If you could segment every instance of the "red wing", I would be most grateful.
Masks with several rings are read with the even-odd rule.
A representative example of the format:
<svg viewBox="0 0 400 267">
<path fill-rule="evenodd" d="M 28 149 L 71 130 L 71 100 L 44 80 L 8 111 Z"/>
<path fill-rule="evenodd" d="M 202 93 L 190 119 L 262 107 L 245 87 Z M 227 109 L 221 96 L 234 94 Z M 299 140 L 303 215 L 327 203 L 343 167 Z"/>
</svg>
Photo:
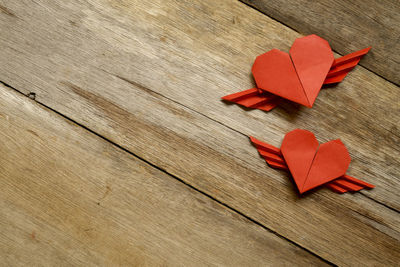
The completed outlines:
<svg viewBox="0 0 400 267">
<path fill-rule="evenodd" d="M 278 105 L 280 101 L 280 97 L 277 96 L 270 93 L 265 92 L 261 92 L 256 88 L 252 88 L 247 90 L 236 93 L 222 97 L 223 100 L 229 101 L 244 106 L 248 108 L 260 109 L 266 111 L 270 111 Z"/>
<path fill-rule="evenodd" d="M 341 57 L 335 60 L 324 82 L 324 84 L 329 84 L 341 82 L 346 76 L 359 62 L 364 55 L 368 53 L 371 48 L 372 47 L 369 47 L 352 53 Z"/>
</svg>

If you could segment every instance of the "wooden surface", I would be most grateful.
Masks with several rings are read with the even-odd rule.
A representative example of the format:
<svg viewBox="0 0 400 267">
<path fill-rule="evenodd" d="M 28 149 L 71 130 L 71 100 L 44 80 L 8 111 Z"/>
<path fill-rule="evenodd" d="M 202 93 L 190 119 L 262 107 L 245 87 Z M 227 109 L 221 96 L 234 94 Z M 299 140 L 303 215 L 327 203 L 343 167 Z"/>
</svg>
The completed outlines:
<svg viewBox="0 0 400 267">
<path fill-rule="evenodd" d="M 209 264 L 244 265 L 261 265 L 267 261 L 278 265 L 283 261 L 294 264 L 327 264 L 316 257 L 246 219 L 139 159 L 52 112 L 10 89 L 0 85 L 0 134 L 1 138 L 0 173 L 0 184 L 2 191 L 0 198 L 0 208 L 3 215 L 0 219 L 0 250 L 3 264 L 14 267 L 15 263 L 30 265 L 84 265 L 88 263 L 95 265 L 179 265 L 205 265 Z"/>
<path fill-rule="evenodd" d="M 398 51 L 400 50 L 400 18 L 399 14 L 400 6 L 400 1 L 393 0 L 369 1 L 357 0 L 353 1 L 341 0 L 337 0 L 333 1 L 329 0 L 315 1 L 299 0 L 276 0 L 272 1 L 264 0 L 240 0 L 301 33 L 306 35 L 315 33 L 328 40 L 332 48 L 343 55 L 353 52 L 365 47 L 372 46 L 372 49 L 369 54 L 360 64 L 372 71 L 399 85 L 400 83 L 400 55 Z"/>
<path fill-rule="evenodd" d="M 222 210 L 235 211 L 252 221 L 253 227 L 278 244 L 286 245 L 266 234 L 271 232 L 302 251 L 298 262 L 322 259 L 328 263 L 342 265 L 394 265 L 400 258 L 399 228 L 400 224 L 399 168 L 400 154 L 399 144 L 400 92 L 396 85 L 359 66 L 338 86 L 324 89 L 311 110 L 286 103 L 269 113 L 256 110 L 249 111 L 220 101 L 221 96 L 254 86 L 249 70 L 256 55 L 273 48 L 287 51 L 298 34 L 288 27 L 237 1 L 203 1 L 199 3 L 186 3 L 179 1 L 154 1 L 150 3 L 127 1 L 104 1 L 82 1 L 70 4 L 59 1 L 20 1 L 1 3 L 0 23 L 2 30 L 0 56 L 4 63 L 0 65 L 0 80 L 26 94 L 34 91 L 37 101 L 79 123 L 105 139 L 97 139 L 75 126 L 77 132 L 92 142 L 111 142 L 158 168 L 163 174 L 155 175 L 168 184 L 179 180 L 197 189 L 207 201 L 223 203 Z M 324 188 L 299 198 L 287 174 L 269 168 L 249 143 L 247 136 L 251 135 L 279 146 L 284 134 L 295 128 L 304 128 L 313 131 L 321 142 L 340 137 L 349 149 L 352 159 L 349 174 L 376 185 L 374 190 L 353 194 L 337 195 Z M 198 242 L 186 243 L 177 229 L 169 229 L 161 224 L 158 238 L 176 239 L 173 244 L 182 246 L 182 263 L 192 247 L 201 246 Z M 119 181 L 117 169 L 126 176 L 126 170 L 115 167 L 112 163 L 101 168 L 116 177 L 112 184 L 127 190 L 135 190 Z M 220 257 L 208 259 L 210 263 L 229 265 L 233 260 L 222 257 L 239 249 L 232 243 Z M 72 162 L 86 149 L 77 145 L 64 152 Z M 266 259 L 266 263 L 286 262 L 295 248 L 279 248 L 287 251 L 288 256 Z M 198 209 L 189 206 L 186 211 L 170 213 L 181 220 Z M 123 220 L 133 211 L 127 205 L 119 215 L 100 214 Z M 92 152 L 92 157 L 105 162 L 111 162 L 110 156 Z M 89 247 L 90 253 L 100 253 L 108 247 Z M 149 245 L 156 240 L 143 234 L 141 241 Z M 80 227 L 80 222 L 71 220 L 69 228 Z M 177 248 L 167 243 L 162 249 L 172 251 Z M 84 262 L 96 262 L 89 257 L 77 256 Z M 144 250 L 143 262 L 147 260 L 150 250 Z M 149 185 L 144 191 L 163 189 Z M 240 241 L 252 234 L 243 231 Z M 238 258 L 246 261 L 244 248 Z M 50 138 L 45 138 L 48 146 L 55 145 Z M 124 229 L 134 231 L 135 225 L 127 225 Z M 48 234 L 63 237 L 63 231 Z M 38 246 L 37 250 L 46 252 L 46 247 Z M 94 210 L 82 203 L 78 207 Z M 103 255 L 105 263 L 113 258 Z M 222 242 L 216 237 L 210 244 Z M 82 180 L 81 188 L 90 187 Z M 17 171 L 9 176 L 21 177 Z M 161 260 L 150 258 L 156 265 Z M 166 262 L 174 263 L 172 255 Z M 116 198 L 114 204 L 119 205 L 120 198 Z M 32 217 L 27 210 L 23 216 Z M 36 112 L 27 108 L 27 114 Z M 107 222 L 98 222 L 102 228 Z M 137 163 L 130 170 L 139 168 Z M 142 224 L 151 219 L 143 218 Z M 195 230 L 189 227 L 183 232 Z M 35 193 L 42 194 L 39 187 Z"/>
</svg>

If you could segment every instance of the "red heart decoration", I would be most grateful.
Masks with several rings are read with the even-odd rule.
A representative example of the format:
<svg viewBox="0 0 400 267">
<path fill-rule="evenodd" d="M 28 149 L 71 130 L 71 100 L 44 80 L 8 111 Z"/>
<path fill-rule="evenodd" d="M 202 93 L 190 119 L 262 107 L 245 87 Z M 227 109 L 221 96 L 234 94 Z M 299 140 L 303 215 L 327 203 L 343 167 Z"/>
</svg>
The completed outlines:
<svg viewBox="0 0 400 267">
<path fill-rule="evenodd" d="M 302 87 L 293 64 L 288 53 L 283 52 L 277 49 L 273 49 L 257 57 L 252 68 L 252 72 L 258 88 L 306 106 L 310 106 L 310 105 Z"/>
<path fill-rule="evenodd" d="M 281 148 L 281 152 L 294 179 L 300 193 L 304 192 L 333 180 L 344 175 L 345 175 L 351 160 L 349 153 L 343 143 L 338 139 L 319 145 L 313 133 L 305 130 L 297 129 L 290 132 L 284 137 Z"/>
<path fill-rule="evenodd" d="M 305 37 L 296 39 L 290 50 L 290 54 L 274 49 L 257 57 L 252 68 L 252 72 L 258 88 L 267 91 L 311 108 L 334 61 L 334 55 L 327 41 L 315 35 L 310 35 Z"/>
</svg>

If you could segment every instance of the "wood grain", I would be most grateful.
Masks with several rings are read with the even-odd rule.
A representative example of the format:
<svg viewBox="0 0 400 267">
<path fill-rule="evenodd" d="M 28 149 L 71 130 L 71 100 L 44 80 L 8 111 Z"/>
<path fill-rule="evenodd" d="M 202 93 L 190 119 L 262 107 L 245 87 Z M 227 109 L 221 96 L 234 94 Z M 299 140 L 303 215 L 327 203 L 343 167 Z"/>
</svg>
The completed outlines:
<svg viewBox="0 0 400 267">
<path fill-rule="evenodd" d="M 175 266 L 214 265 L 236 266 L 261 265 L 327 265 L 323 261 L 235 213 L 113 145 L 34 103 L 27 98 L 0 85 L 0 186 L 2 190 L 0 197 L 0 253 L 1 265 L 14 266 L 32 265 L 39 266 L 79 265 L 83 266 L 106 265 L 154 266 L 169 265 Z"/>
<path fill-rule="evenodd" d="M 326 0 L 321 1 L 291 0 L 287 1 L 283 0 L 274 1 L 262 0 L 240 0 L 256 9 L 305 35 L 315 33 L 328 40 L 332 48 L 343 55 L 353 52 L 365 47 L 372 46 L 369 56 L 364 59 L 360 64 L 398 85 L 400 84 L 400 56 L 398 52 L 400 49 L 400 2 L 391 0 L 376 1 L 370 0 L 366 1 L 360 0 L 351 1 L 341 0 L 332 1 Z"/>
<path fill-rule="evenodd" d="M 37 100 L 61 112 L 163 169 L 247 215 L 269 228 L 334 263 L 344 265 L 367 264 L 393 264 L 399 260 L 399 213 L 394 210 L 400 208 L 399 196 L 396 189 L 399 185 L 399 102 L 400 92 L 396 86 L 358 66 L 339 86 L 322 91 L 312 110 L 286 103 L 273 112 L 247 111 L 235 106 L 229 106 L 219 100 L 221 96 L 254 86 L 249 71 L 256 55 L 273 48 L 287 50 L 299 34 L 237 1 L 209 1 L 187 3 L 179 1 L 153 1 L 149 3 L 126 1 L 112 1 L 80 2 L 73 5 L 56 1 L 43 1 L 39 4 L 19 2 L 3 4 L 17 16 L 1 16 L 2 25 L 10 30 L 0 37 L 2 48 L 0 55 L 7 64 L 0 65 L 0 79 L 25 92 L 35 92 Z M 349 174 L 378 186 L 375 190 L 361 194 L 336 195 L 326 190 L 320 190 L 301 198 L 295 194 L 294 187 L 286 174 L 268 168 L 248 141 L 246 135 L 252 135 L 278 146 L 285 133 L 297 127 L 312 130 L 321 142 L 340 137 L 348 147 L 353 159 Z"/>
</svg>

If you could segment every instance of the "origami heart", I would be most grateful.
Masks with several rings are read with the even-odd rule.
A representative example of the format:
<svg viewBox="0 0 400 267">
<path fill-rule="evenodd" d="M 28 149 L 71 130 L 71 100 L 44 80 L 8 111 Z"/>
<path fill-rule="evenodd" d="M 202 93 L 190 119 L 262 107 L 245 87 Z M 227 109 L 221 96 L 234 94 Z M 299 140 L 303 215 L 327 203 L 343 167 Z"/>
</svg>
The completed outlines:
<svg viewBox="0 0 400 267">
<path fill-rule="evenodd" d="M 274 49 L 257 57 L 252 68 L 252 72 L 258 88 L 306 106 L 311 108 L 315 100 L 334 61 L 334 55 L 327 41 L 315 35 L 310 35 L 305 37 L 296 39 L 290 50 L 290 54 Z"/>
<path fill-rule="evenodd" d="M 302 193 L 321 184 L 325 181 L 324 186 L 337 193 L 354 192 L 364 189 L 373 189 L 375 186 L 366 182 L 345 174 L 333 180 L 330 179 L 339 175 L 344 172 L 348 165 L 350 160 L 347 150 L 339 140 L 335 140 L 321 145 L 318 150 L 318 143 L 313 134 L 304 130 L 295 130 L 287 134 L 284 139 L 285 146 L 284 153 L 289 161 L 291 168 L 290 170 L 281 149 L 250 136 L 250 140 L 257 149 L 261 157 L 265 159 L 269 166 L 273 168 L 292 172 L 300 192 Z"/>
<path fill-rule="evenodd" d="M 343 143 L 338 139 L 319 145 L 313 133 L 305 130 L 297 129 L 287 134 L 284 138 L 281 148 L 281 152 L 300 192 L 301 193 L 324 184 L 344 175 L 345 175 L 351 160 L 349 153 Z"/>
</svg>

